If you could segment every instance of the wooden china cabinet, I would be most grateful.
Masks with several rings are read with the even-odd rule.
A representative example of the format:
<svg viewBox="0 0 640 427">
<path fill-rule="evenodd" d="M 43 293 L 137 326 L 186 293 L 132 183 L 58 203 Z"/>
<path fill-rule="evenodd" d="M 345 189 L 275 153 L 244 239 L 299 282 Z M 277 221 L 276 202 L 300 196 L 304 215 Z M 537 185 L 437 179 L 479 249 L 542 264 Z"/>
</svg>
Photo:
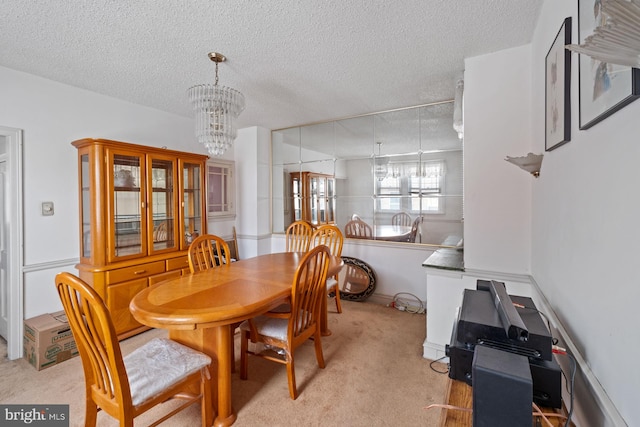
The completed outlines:
<svg viewBox="0 0 640 427">
<path fill-rule="evenodd" d="M 148 329 L 135 320 L 129 310 L 130 300 L 140 291 L 152 284 L 188 273 L 187 249 L 191 241 L 198 235 L 207 232 L 206 211 L 205 176 L 207 156 L 102 139 L 82 139 L 71 143 L 78 149 L 80 200 L 80 262 L 77 267 L 80 277 L 96 289 L 109 309 L 120 340 Z"/>
<path fill-rule="evenodd" d="M 292 211 L 293 215 L 292 221 L 301 220 L 307 221 L 316 226 L 335 223 L 335 178 L 331 175 L 322 174 L 310 172 L 297 172 L 291 174 L 291 193 L 293 200 L 293 207 Z"/>
</svg>

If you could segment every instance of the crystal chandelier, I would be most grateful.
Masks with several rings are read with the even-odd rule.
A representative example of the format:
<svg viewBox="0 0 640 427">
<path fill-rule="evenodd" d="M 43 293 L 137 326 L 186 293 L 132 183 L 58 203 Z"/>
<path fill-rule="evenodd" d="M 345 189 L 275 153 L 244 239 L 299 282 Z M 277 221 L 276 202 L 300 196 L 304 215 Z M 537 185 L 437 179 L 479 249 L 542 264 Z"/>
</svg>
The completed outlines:
<svg viewBox="0 0 640 427">
<path fill-rule="evenodd" d="M 214 156 L 220 156 L 230 147 L 237 135 L 236 119 L 245 107 L 244 96 L 237 90 L 227 87 L 218 85 L 218 64 L 227 60 L 225 56 L 216 52 L 211 52 L 207 55 L 215 64 L 215 83 L 195 85 L 188 89 L 188 96 L 196 114 L 196 139 L 207 148 L 208 153 Z"/>
<path fill-rule="evenodd" d="M 374 174 L 378 181 L 382 181 L 387 177 L 388 173 L 388 168 L 387 164 L 389 159 L 385 157 L 381 157 L 381 148 L 382 142 L 377 142 L 378 146 L 378 152 L 379 152 L 376 158 L 374 154 L 374 161 L 375 165 Z"/>
</svg>

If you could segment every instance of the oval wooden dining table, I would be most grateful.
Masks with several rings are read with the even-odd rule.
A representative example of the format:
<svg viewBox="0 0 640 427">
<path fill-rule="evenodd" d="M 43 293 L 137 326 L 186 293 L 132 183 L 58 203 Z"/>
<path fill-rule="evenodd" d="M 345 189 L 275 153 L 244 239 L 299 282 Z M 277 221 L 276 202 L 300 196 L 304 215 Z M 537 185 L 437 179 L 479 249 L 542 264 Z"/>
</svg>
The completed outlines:
<svg viewBox="0 0 640 427">
<path fill-rule="evenodd" d="M 135 319 L 144 325 L 168 330 L 170 338 L 209 355 L 214 360 L 210 369 L 212 377 L 212 400 L 217 403 L 214 426 L 230 426 L 237 418 L 231 402 L 231 374 L 232 370 L 231 349 L 233 344 L 230 325 L 266 312 L 287 301 L 290 297 L 293 277 L 297 267 L 304 253 L 288 252 L 263 255 L 242 260 L 223 266 L 155 284 L 135 295 L 130 304 L 130 310 Z M 328 276 L 336 275 L 344 263 L 340 257 L 331 257 Z M 324 336 L 330 334 L 326 321 L 327 301 L 324 297 L 321 319 L 321 328 Z"/>
</svg>

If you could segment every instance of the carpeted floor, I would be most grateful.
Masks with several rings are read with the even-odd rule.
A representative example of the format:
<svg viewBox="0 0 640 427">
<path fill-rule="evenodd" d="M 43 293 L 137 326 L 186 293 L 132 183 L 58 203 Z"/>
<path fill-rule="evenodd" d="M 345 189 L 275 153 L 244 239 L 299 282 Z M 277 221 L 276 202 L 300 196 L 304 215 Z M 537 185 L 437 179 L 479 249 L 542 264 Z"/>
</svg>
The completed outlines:
<svg viewBox="0 0 640 427">
<path fill-rule="evenodd" d="M 300 395 L 294 402 L 289 396 L 285 366 L 256 358 L 249 358 L 249 380 L 241 381 L 237 371 L 232 378 L 233 404 L 238 416 L 235 426 L 413 426 L 436 426 L 440 415 L 439 409 L 424 410 L 430 403 L 443 403 L 448 375 L 437 372 L 430 367 L 430 361 L 422 357 L 422 346 L 425 336 L 425 315 L 407 313 L 372 303 L 343 301 L 343 314 L 335 313 L 335 306 L 330 304 L 329 325 L 333 335 L 322 338 L 326 369 L 317 368 L 312 341 L 304 345 L 296 352 L 296 377 Z M 9 362 L 6 357 L 6 343 L 0 338 L 0 402 L 27 404 L 70 404 L 70 426 L 82 426 L 84 419 L 84 378 L 79 356 L 41 371 L 37 371 L 23 359 Z M 167 426 L 200 426 L 199 406 L 195 405 L 163 424 Z M 153 330 L 121 342 L 124 355 L 152 337 L 167 335 L 163 330 Z M 157 408 L 135 420 L 137 426 L 145 425 L 165 409 Z M 115 420 L 103 413 L 99 413 L 98 426 L 117 426 Z M 446 365 L 437 363 L 433 367 L 440 371 L 446 371 Z M 236 334 L 236 357 L 239 361 L 239 336 Z"/>
</svg>

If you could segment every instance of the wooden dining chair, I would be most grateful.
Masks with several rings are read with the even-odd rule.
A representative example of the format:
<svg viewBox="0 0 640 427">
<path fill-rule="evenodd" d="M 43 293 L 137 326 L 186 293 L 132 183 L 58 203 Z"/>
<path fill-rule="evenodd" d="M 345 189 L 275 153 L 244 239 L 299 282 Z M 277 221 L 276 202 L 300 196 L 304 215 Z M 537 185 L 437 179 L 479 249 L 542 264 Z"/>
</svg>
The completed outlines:
<svg viewBox="0 0 640 427">
<path fill-rule="evenodd" d="M 98 410 L 102 410 L 119 421 L 120 426 L 134 427 L 134 418 L 161 403 L 173 398 L 185 399 L 183 403 L 151 425 L 156 426 L 190 405 L 199 401 L 201 405 L 202 427 L 212 426 L 213 420 L 209 366 L 212 362 L 209 356 L 169 339 L 155 338 L 123 357 L 114 326 L 106 305 L 95 290 L 79 278 L 65 271 L 55 276 L 56 286 L 81 358 L 85 379 L 85 426 L 96 426 Z"/>
<path fill-rule="evenodd" d="M 286 235 L 286 252 L 305 252 L 309 249 L 310 240 L 314 230 L 308 221 L 299 220 L 294 222 L 287 227 L 285 235 Z"/>
<path fill-rule="evenodd" d="M 294 401 L 298 396 L 295 378 L 294 353 L 297 348 L 309 339 L 313 338 L 317 362 L 320 368 L 325 367 L 321 344 L 320 313 L 321 302 L 320 298 L 324 298 L 326 293 L 325 283 L 328 269 L 330 252 L 327 246 L 321 245 L 309 250 L 301 260 L 294 275 L 290 299 L 292 309 L 285 318 L 277 318 L 266 316 L 260 316 L 243 322 L 241 326 L 241 366 L 240 379 L 248 379 L 248 355 L 252 355 L 286 365 L 290 396 Z M 249 339 L 254 343 L 261 343 L 282 349 L 284 353 L 282 357 L 268 349 L 262 352 L 249 350 Z"/>
<path fill-rule="evenodd" d="M 405 226 L 411 226 L 412 224 L 412 219 L 410 215 L 408 213 L 404 212 L 400 212 L 392 216 L 391 223 L 392 225 Z"/>
<path fill-rule="evenodd" d="M 188 256 L 189 266 L 191 273 L 196 273 L 200 271 L 230 264 L 231 260 L 231 256 L 229 246 L 221 237 L 210 234 L 205 234 L 199 236 L 193 240 L 188 249 Z"/>
<path fill-rule="evenodd" d="M 339 257 L 341 256 L 344 238 L 342 233 L 338 227 L 334 225 L 321 225 L 314 233 L 311 238 L 310 248 L 322 245 L 324 245 L 328 247 L 332 256 Z M 333 292 L 338 313 L 342 313 L 338 275 L 337 274 L 333 277 L 328 277 L 326 282 L 327 292 L 330 296 Z"/>
<path fill-rule="evenodd" d="M 191 274 L 222 266 L 228 266 L 231 262 L 233 258 L 228 245 L 225 240 L 218 236 L 210 234 L 206 234 L 197 237 L 190 245 L 188 251 L 188 258 Z M 237 322 L 230 325 L 230 341 L 234 342 L 235 331 L 242 322 Z M 232 344 L 231 349 L 232 372 L 235 372 L 235 354 L 234 347 Z"/>
<path fill-rule="evenodd" d="M 371 226 L 365 222 L 361 220 L 350 220 L 345 226 L 345 236 L 350 238 L 373 239 L 373 234 Z"/>
</svg>

